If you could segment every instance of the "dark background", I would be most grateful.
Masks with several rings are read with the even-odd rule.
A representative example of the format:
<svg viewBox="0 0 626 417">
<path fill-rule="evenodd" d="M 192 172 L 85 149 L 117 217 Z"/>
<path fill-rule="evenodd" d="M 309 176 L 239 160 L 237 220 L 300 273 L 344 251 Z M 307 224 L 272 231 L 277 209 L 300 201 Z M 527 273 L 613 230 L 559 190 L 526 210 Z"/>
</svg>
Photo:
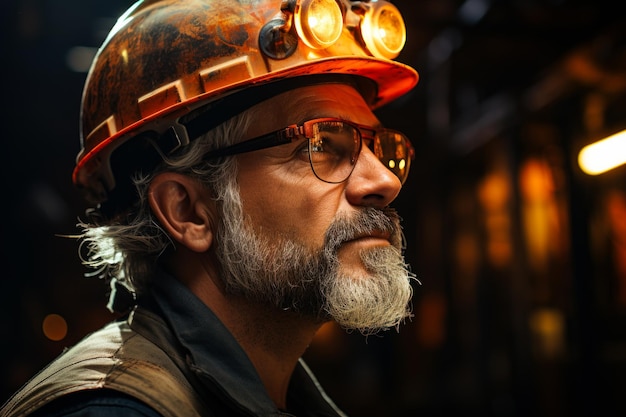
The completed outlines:
<svg viewBox="0 0 626 417">
<path fill-rule="evenodd" d="M 415 287 L 414 318 L 399 331 L 365 339 L 358 334 L 345 334 L 331 326 L 324 327 L 306 357 L 335 401 L 353 416 L 436 416 L 449 415 L 514 416 L 625 415 L 626 376 L 626 173 L 624 166 L 594 178 L 582 173 L 575 159 L 581 147 L 626 126 L 626 20 L 614 2 L 586 0 L 395 0 L 408 25 L 408 42 L 399 60 L 417 68 L 422 79 L 413 93 L 377 112 L 385 125 L 407 132 L 418 151 L 412 173 L 396 205 L 405 220 L 407 257 L 423 285 Z M 85 207 L 69 180 L 78 149 L 78 117 L 81 92 L 86 73 L 71 67 L 78 53 L 99 46 L 116 19 L 131 3 L 125 0 L 4 0 L 1 6 L 3 87 L 2 126 L 2 254 L 0 400 L 4 399 L 50 359 L 111 318 L 106 309 L 106 285 L 94 278 L 84 278 L 75 241 L 60 236 L 77 232 L 74 226 Z M 42 332 L 42 320 L 51 313 L 63 316 L 68 324 L 67 336 L 58 342 L 47 339 Z"/>
</svg>

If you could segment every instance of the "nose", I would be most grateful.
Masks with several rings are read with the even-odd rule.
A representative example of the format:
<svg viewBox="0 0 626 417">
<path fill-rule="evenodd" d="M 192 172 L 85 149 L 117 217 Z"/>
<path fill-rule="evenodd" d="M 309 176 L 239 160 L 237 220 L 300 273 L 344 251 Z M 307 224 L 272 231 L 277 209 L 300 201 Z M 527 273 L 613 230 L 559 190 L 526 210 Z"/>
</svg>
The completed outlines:
<svg viewBox="0 0 626 417">
<path fill-rule="evenodd" d="M 401 188 L 401 183 L 398 177 L 381 162 L 368 147 L 363 146 L 353 171 L 346 183 L 346 195 L 349 202 L 354 205 L 361 206 L 368 206 L 378 208 L 382 208 L 389 205 L 395 199 L 399 193 Z"/>
</svg>

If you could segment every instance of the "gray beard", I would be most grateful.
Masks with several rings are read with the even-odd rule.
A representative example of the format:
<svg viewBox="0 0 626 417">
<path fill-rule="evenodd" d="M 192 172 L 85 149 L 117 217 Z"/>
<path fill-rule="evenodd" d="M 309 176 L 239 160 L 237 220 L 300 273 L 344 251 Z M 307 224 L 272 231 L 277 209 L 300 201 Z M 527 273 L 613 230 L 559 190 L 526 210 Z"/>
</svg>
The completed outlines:
<svg viewBox="0 0 626 417">
<path fill-rule="evenodd" d="M 221 223 L 216 236 L 216 252 L 221 264 L 222 278 L 227 292 L 324 322 L 332 319 L 344 329 L 357 330 L 367 335 L 397 326 L 411 315 L 410 301 L 413 293 L 410 281 L 412 276 L 402 254 L 403 237 L 397 213 L 392 209 L 379 210 L 372 208 L 364 208 L 353 218 L 337 218 L 326 232 L 324 246 L 318 250 L 310 250 L 302 243 L 284 236 L 256 232 L 244 221 L 240 200 L 226 202 L 222 209 Z M 391 246 L 362 249 L 360 256 L 366 271 L 366 276 L 354 277 L 354 273 L 344 272 L 338 258 L 338 251 L 342 244 L 363 234 L 368 234 L 375 231 L 391 233 Z"/>
</svg>

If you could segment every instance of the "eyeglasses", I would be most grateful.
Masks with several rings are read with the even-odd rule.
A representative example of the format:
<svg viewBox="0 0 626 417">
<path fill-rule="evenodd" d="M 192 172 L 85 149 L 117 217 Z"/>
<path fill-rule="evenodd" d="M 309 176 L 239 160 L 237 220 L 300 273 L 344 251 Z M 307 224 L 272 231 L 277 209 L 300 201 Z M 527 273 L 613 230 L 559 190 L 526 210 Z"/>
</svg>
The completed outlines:
<svg viewBox="0 0 626 417">
<path fill-rule="evenodd" d="M 312 169 L 317 178 L 328 183 L 340 183 L 346 181 L 353 171 L 361 151 L 363 141 L 385 166 L 395 174 L 403 185 L 407 177 L 411 162 L 414 157 L 414 150 L 408 138 L 403 134 L 393 130 L 381 128 L 377 129 L 367 126 L 334 118 L 320 118 L 307 121 L 299 125 L 291 125 L 285 128 L 223 148 L 209 152 L 206 156 L 210 158 L 233 155 L 287 144 L 297 140 L 308 139 L 308 148 L 303 149 L 307 154 Z"/>
</svg>

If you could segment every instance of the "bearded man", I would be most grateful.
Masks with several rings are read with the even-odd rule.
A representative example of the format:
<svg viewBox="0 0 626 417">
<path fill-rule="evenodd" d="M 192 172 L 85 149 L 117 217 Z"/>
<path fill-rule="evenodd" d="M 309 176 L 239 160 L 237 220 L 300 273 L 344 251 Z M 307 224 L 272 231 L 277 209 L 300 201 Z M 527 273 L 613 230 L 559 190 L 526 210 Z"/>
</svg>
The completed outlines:
<svg viewBox="0 0 626 417">
<path fill-rule="evenodd" d="M 416 71 L 389 58 L 389 53 L 367 43 L 366 26 L 358 37 L 354 29 L 338 28 L 336 46 L 317 45 L 300 26 L 288 23 L 305 10 L 314 13 L 313 3 L 339 14 L 338 25 L 375 13 L 391 14 L 396 25 L 403 23 L 396 8 L 386 1 L 364 2 L 361 10 L 343 0 L 295 1 L 152 0 L 140 1 L 119 19 L 96 58 L 88 77 L 83 98 L 81 149 L 73 179 L 95 206 L 80 223 L 82 262 L 112 284 L 110 308 L 124 313 L 123 320 L 117 320 L 90 335 L 56 359 L 5 404 L 0 415 L 75 416 L 344 416 L 321 388 L 301 358 L 320 326 L 329 321 L 367 335 L 398 326 L 411 315 L 412 275 L 403 258 L 403 236 L 398 216 L 391 206 L 408 175 L 413 149 L 405 134 L 383 127 L 373 110 L 409 91 L 417 82 Z"/>
</svg>

